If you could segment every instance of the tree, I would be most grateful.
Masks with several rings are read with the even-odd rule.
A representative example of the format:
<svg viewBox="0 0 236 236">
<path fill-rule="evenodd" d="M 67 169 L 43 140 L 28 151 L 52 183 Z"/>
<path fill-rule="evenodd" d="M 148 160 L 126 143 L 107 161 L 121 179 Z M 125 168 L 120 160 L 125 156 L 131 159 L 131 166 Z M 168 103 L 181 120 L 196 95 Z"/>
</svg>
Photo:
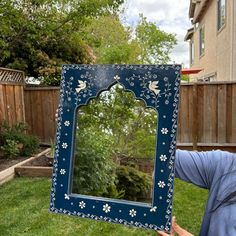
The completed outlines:
<svg viewBox="0 0 236 236">
<path fill-rule="evenodd" d="M 150 22 L 142 15 L 140 15 L 140 19 L 138 24 L 135 29 L 132 29 L 123 25 L 117 15 L 113 14 L 99 17 L 97 20 L 92 19 L 90 24 L 84 29 L 83 33 L 85 41 L 88 41 L 89 45 L 93 48 L 96 59 L 96 63 L 100 63 L 111 64 L 115 63 L 122 64 L 157 64 L 166 63 L 170 60 L 169 55 L 177 41 L 176 40 L 175 35 L 166 33 L 158 28 L 154 23 Z"/>
<path fill-rule="evenodd" d="M 102 16 L 95 20 L 93 18 L 91 21 L 83 30 L 84 40 L 89 42 L 88 43 L 93 49 L 94 53 L 96 57 L 96 63 L 103 64 L 112 64 L 116 63 L 121 64 L 136 64 L 138 61 L 138 57 L 140 49 L 136 41 L 132 40 L 131 37 L 132 32 L 130 28 L 126 28 L 121 22 L 117 14 Z"/>
<path fill-rule="evenodd" d="M 59 0 L 2 0 L 0 4 L 0 52 L 1 56 L 0 61 L 0 66 L 24 70 L 27 75 L 38 77 L 60 77 L 61 64 L 66 63 L 94 63 L 94 58 L 93 51 L 83 39 L 80 34 L 80 29 L 86 25 L 92 18 L 97 19 L 100 15 L 109 14 L 116 12 L 120 4 L 122 4 L 123 0 L 83 0 L 79 1 Z"/>
<path fill-rule="evenodd" d="M 109 91 L 104 92 L 96 99 L 91 100 L 88 105 L 80 108 L 78 114 L 78 126 L 79 128 L 78 132 L 86 132 L 92 128 L 90 127 L 96 127 L 97 131 L 107 135 L 112 142 L 111 144 L 113 153 L 113 157 L 119 157 L 123 155 L 128 156 L 132 156 L 142 158 L 144 157 L 152 159 L 154 158 L 156 137 L 157 116 L 156 111 L 146 108 L 143 102 L 135 99 L 133 94 L 129 92 L 125 92 L 121 86 L 117 85 L 112 87 Z"/>
<path fill-rule="evenodd" d="M 141 13 L 139 23 L 136 29 L 136 39 L 141 49 L 140 60 L 142 63 L 147 64 L 163 64 L 167 63 L 170 59 L 169 55 L 171 50 L 173 49 L 173 47 L 177 42 L 175 36 L 176 35 L 165 33 L 167 32 L 162 31 L 152 22 L 148 22 L 146 17 L 144 17 Z"/>
</svg>

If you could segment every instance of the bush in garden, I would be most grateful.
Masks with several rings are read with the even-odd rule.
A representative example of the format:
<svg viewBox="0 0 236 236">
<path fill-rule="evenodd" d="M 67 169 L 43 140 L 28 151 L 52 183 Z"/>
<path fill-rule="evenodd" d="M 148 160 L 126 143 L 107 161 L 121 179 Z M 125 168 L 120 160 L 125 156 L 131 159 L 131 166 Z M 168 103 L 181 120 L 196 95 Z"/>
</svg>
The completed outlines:
<svg viewBox="0 0 236 236">
<path fill-rule="evenodd" d="M 4 122 L 0 124 L 0 146 L 3 151 L 5 156 L 7 157 L 11 157 L 19 155 L 24 156 L 29 156 L 36 152 L 39 146 L 39 141 L 37 137 L 27 134 L 28 128 L 26 124 L 20 122 L 15 125 L 11 127 L 5 122 Z"/>
<path fill-rule="evenodd" d="M 117 180 L 116 186 L 118 190 L 118 191 L 123 190 L 125 190 L 124 199 L 134 201 L 140 200 L 146 197 L 150 192 L 152 184 L 152 181 L 151 176 L 138 170 L 134 165 L 129 165 L 127 166 L 118 166 L 116 170 Z"/>
<path fill-rule="evenodd" d="M 3 146 L 1 146 L 1 150 L 4 152 L 5 156 L 9 157 L 10 158 L 17 156 L 19 153 L 19 145 L 17 141 L 9 139 L 8 138 Z"/>
<path fill-rule="evenodd" d="M 112 158 L 111 141 L 105 133 L 99 132 L 94 128 L 88 128 L 79 130 L 76 135 L 76 139 L 74 167 L 74 171 L 72 192 L 76 193 L 93 195 L 94 196 L 101 196 L 105 193 L 108 193 L 108 187 L 114 183 L 115 179 L 115 165 Z"/>
</svg>

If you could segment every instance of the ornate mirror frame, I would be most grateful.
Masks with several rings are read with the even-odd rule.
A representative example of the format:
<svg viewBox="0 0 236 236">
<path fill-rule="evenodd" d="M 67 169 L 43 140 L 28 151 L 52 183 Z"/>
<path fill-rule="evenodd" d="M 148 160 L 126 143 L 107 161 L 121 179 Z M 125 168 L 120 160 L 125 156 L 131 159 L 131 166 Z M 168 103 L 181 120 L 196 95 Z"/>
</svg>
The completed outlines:
<svg viewBox="0 0 236 236">
<path fill-rule="evenodd" d="M 62 77 L 60 93 L 60 100 L 57 129 L 53 172 L 51 194 L 50 211 L 70 215 L 97 220 L 133 226 L 141 228 L 157 230 L 160 229 L 169 232 L 171 227 L 172 204 L 174 173 L 174 165 L 176 145 L 176 139 L 181 65 L 64 65 L 62 68 Z M 125 91 L 130 91 L 134 94 L 136 99 L 143 100 L 146 106 L 155 109 L 158 114 L 157 137 L 156 148 L 152 197 L 152 205 L 144 203 L 75 194 L 71 192 L 72 186 L 73 165 L 77 110 L 80 106 L 85 105 L 93 98 L 98 96 L 101 92 L 107 90 L 117 83 L 121 84 Z"/>
</svg>

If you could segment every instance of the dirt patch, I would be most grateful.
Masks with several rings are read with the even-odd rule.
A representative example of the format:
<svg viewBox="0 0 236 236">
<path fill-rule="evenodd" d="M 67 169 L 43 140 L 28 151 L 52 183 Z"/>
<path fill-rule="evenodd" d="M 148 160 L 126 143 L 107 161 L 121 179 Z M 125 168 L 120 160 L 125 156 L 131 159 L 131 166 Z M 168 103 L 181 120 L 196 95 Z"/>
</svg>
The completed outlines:
<svg viewBox="0 0 236 236">
<path fill-rule="evenodd" d="M 36 153 L 33 155 L 29 157 L 24 157 L 20 156 L 12 158 L 5 158 L 2 153 L 1 151 L 0 155 L 0 171 L 2 171 L 14 165 L 30 158 L 38 153 L 39 153 L 45 150 L 44 148 L 40 148 L 37 153 Z M 39 165 L 38 163 L 39 167 L 41 165 L 40 162 L 40 160 L 42 164 L 45 164 L 42 166 L 49 166 L 47 165 L 51 163 L 50 162 L 39 158 L 36 159 L 39 159 Z M 27 165 L 26 163 L 25 165 Z"/>
<path fill-rule="evenodd" d="M 27 159 L 29 159 L 29 157 L 14 157 L 16 158 L 6 159 L 0 158 L 0 171 L 2 171 L 14 165 Z"/>
<path fill-rule="evenodd" d="M 53 158 L 48 157 L 45 155 L 43 155 L 35 159 L 24 164 L 24 166 L 36 166 L 49 167 L 53 166 Z"/>
</svg>

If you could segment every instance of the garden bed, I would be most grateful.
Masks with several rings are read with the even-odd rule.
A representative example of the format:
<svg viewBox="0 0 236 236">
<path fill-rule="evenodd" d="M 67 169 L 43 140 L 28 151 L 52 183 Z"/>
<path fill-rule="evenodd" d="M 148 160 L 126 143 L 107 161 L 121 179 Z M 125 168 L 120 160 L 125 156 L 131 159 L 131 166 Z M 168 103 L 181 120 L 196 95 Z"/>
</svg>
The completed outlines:
<svg viewBox="0 0 236 236">
<path fill-rule="evenodd" d="M 0 185 L 14 178 L 15 174 L 15 169 L 16 169 L 21 166 L 27 165 L 27 163 L 29 163 L 51 151 L 50 150 L 49 148 L 45 150 L 34 156 L 29 158 L 25 157 L 19 157 L 14 159 L 8 160 L 10 159 L 1 159 L 0 166 L 1 164 L 0 177 Z"/>
<path fill-rule="evenodd" d="M 35 157 L 27 161 L 20 165 L 15 168 L 15 173 L 17 176 L 38 177 L 51 177 L 52 173 L 53 158 L 49 157 L 48 154 L 50 151 L 50 149 L 46 149 L 46 150 Z"/>
<path fill-rule="evenodd" d="M 29 159 L 29 157 L 17 157 L 9 159 L 4 158 L 0 158 L 0 172 L 4 170 L 9 168 L 10 167 L 15 165 L 25 160 Z"/>
</svg>

